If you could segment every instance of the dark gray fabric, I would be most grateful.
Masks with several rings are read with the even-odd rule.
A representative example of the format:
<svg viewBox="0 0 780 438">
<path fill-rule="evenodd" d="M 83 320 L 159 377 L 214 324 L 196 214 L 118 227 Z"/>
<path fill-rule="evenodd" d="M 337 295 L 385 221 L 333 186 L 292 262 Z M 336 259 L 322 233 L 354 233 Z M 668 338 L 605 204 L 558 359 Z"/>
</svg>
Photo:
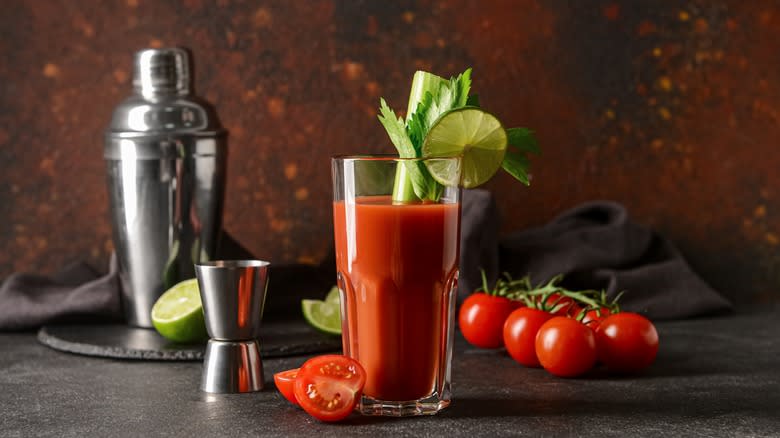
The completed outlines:
<svg viewBox="0 0 780 438">
<path fill-rule="evenodd" d="M 672 243 L 653 231 L 631 221 L 624 207 L 613 202 L 599 201 L 580 205 L 560 215 L 544 226 L 513 233 L 500 241 L 500 269 L 521 276 L 529 272 L 534 283 L 547 280 L 560 273 L 566 274 L 565 286 L 578 289 L 607 289 L 609 297 L 625 290 L 620 302 L 623 309 L 641 313 L 655 319 L 677 319 L 731 310 L 731 304 L 708 285 L 695 273 Z"/>
<path fill-rule="evenodd" d="M 485 190 L 463 190 L 461 206 L 462 213 L 461 228 L 461 247 L 458 289 L 459 297 L 463 298 L 482 285 L 480 267 L 485 268 L 488 278 L 495 279 L 498 274 L 498 248 L 499 214 L 492 194 Z"/>
<path fill-rule="evenodd" d="M 82 262 L 73 263 L 51 277 L 20 273 L 12 274 L 0 287 L 0 331 L 10 331 L 31 329 L 53 321 L 76 321 L 114 320 L 119 318 L 121 312 L 116 259 L 112 257 L 108 273 L 103 275 L 99 274 L 86 264 Z"/>
</svg>

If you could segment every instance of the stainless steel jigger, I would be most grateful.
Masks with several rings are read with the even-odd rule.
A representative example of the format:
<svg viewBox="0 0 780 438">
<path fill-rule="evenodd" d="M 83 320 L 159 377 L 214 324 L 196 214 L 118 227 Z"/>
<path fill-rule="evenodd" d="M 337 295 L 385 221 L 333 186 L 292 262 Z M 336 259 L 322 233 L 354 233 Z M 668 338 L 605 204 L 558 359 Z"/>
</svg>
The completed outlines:
<svg viewBox="0 0 780 438">
<path fill-rule="evenodd" d="M 235 261 L 216 261 L 196 263 L 195 268 L 204 311 L 206 327 L 210 338 L 206 349 L 201 387 L 203 391 L 211 393 L 239 393 L 259 391 L 263 388 L 263 372 L 258 338 L 268 280 L 268 262 L 256 260 L 237 260 Z"/>
</svg>

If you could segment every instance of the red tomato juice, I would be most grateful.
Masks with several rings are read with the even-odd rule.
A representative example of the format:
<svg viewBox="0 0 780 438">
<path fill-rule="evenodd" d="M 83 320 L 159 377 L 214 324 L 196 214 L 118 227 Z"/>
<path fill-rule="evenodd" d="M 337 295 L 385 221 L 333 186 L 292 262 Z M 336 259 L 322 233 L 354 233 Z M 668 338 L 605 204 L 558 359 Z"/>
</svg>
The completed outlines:
<svg viewBox="0 0 780 438">
<path fill-rule="evenodd" d="M 347 317 L 343 324 L 343 353 L 358 360 L 367 372 L 364 394 L 375 399 L 387 401 L 410 401 L 426 397 L 439 387 L 446 371 L 449 310 L 456 283 L 459 249 L 459 204 L 393 204 L 388 196 L 358 197 L 355 202 L 334 201 L 334 231 L 339 285 L 345 295 L 343 312 Z"/>
</svg>

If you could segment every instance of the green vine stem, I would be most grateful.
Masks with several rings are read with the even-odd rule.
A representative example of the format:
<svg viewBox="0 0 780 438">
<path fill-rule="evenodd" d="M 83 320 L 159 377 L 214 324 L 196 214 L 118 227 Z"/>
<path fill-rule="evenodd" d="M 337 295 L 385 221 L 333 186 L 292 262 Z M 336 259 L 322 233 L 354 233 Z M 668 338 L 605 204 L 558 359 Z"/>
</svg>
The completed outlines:
<svg viewBox="0 0 780 438">
<path fill-rule="evenodd" d="M 519 279 L 513 279 L 509 273 L 503 273 L 492 289 L 489 285 L 485 271 L 481 269 L 482 286 L 477 291 L 493 296 L 502 297 L 515 301 L 522 301 L 526 306 L 554 313 L 567 305 L 569 299 L 583 308 L 576 317 L 580 322 L 589 310 L 595 310 L 600 314 L 605 308 L 610 314 L 619 312 L 618 301 L 625 291 L 621 292 L 612 300 L 608 298 L 605 290 L 595 290 L 591 289 L 576 291 L 570 290 L 558 285 L 564 278 L 562 274 L 557 275 L 545 283 L 533 287 L 529 274 Z M 550 303 L 550 297 L 555 297 Z"/>
</svg>

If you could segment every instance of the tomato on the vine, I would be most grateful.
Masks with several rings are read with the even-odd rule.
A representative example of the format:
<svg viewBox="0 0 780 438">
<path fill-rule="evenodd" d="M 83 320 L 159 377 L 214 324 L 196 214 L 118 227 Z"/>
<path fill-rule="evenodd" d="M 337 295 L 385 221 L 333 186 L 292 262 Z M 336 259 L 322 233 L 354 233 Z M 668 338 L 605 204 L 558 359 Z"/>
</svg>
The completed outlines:
<svg viewBox="0 0 780 438">
<path fill-rule="evenodd" d="M 523 365 L 530 367 L 539 367 L 540 365 L 535 349 L 535 341 L 539 328 L 554 315 L 540 310 L 526 307 L 523 307 L 513 311 L 507 318 L 503 326 L 503 340 L 507 351 L 513 359 Z"/>
<path fill-rule="evenodd" d="M 600 308 L 588 310 L 585 314 L 581 322 L 589 327 L 594 330 L 598 328 L 602 321 L 611 314 L 611 310 L 607 307 L 600 307 Z"/>
<path fill-rule="evenodd" d="M 299 370 L 298 368 L 284 371 L 274 374 L 274 381 L 277 388 L 286 399 L 298 407 L 299 404 L 294 393 L 294 386 L 296 377 Z"/>
<path fill-rule="evenodd" d="M 557 308 L 554 312 L 550 312 L 557 316 L 575 316 L 581 309 L 574 299 L 557 292 L 554 292 L 548 296 L 544 302 L 544 306 L 553 309 Z M 537 300 L 541 302 L 541 299 Z"/>
<path fill-rule="evenodd" d="M 647 318 L 635 313 L 624 312 L 608 316 L 600 324 L 596 332 L 598 355 L 599 360 L 611 370 L 619 372 L 636 372 L 648 367 L 655 359 L 659 344 L 658 334 L 654 325 Z"/>
<path fill-rule="evenodd" d="M 595 336 L 591 328 L 571 318 L 558 316 L 544 323 L 538 332 L 535 341 L 535 351 L 541 365 L 551 374 L 562 377 L 576 377 L 590 370 L 594 365 L 597 357 Z"/>
<path fill-rule="evenodd" d="M 349 357 L 338 355 L 323 355 L 307 360 L 299 370 L 295 381 L 294 394 L 301 407 L 309 414 L 322 421 L 338 421 L 347 417 L 354 409 L 361 396 L 366 379 L 366 374 L 360 363 Z"/>
<path fill-rule="evenodd" d="M 499 348 L 502 344 L 502 334 L 504 322 L 512 311 L 518 307 L 519 303 L 503 297 L 478 292 L 472 294 L 465 299 L 460 308 L 458 321 L 461 332 L 468 342 L 480 348 Z"/>
</svg>

